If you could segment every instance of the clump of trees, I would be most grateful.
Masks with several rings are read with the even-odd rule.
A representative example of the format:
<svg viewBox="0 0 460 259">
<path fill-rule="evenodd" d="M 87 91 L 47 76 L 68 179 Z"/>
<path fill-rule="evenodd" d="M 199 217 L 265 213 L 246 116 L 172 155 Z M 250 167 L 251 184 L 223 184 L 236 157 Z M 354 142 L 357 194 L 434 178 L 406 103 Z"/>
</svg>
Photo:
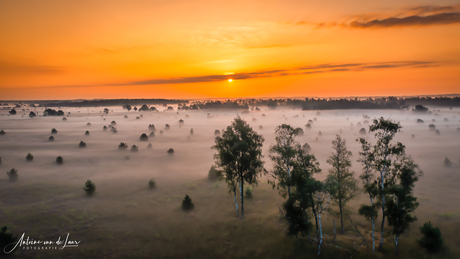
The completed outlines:
<svg viewBox="0 0 460 259">
<path fill-rule="evenodd" d="M 36 113 L 32 111 L 29 113 L 29 117 L 34 118 L 32 117 L 36 117 Z"/>
<path fill-rule="evenodd" d="M 434 227 L 430 221 L 429 222 L 425 222 L 423 226 L 421 228 L 420 226 L 420 231 L 424 236 L 419 240 L 418 241 L 419 245 L 423 248 L 429 253 L 435 253 L 441 251 L 443 246 L 443 239 L 441 235 L 440 229 L 438 227 Z"/>
<path fill-rule="evenodd" d="M 217 169 L 213 164 L 210 169 L 208 173 L 208 180 L 212 181 L 216 181 L 221 179 L 222 177 L 222 172 L 218 170 Z"/>
<path fill-rule="evenodd" d="M 80 141 L 79 146 L 81 148 L 82 148 L 86 147 L 86 143 L 82 141 Z"/>
<path fill-rule="evenodd" d="M 168 149 L 167 153 L 169 154 L 173 154 L 175 152 L 174 149 L 170 148 L 171 149 Z"/>
<path fill-rule="evenodd" d="M 152 189 L 156 188 L 156 183 L 154 179 L 155 178 L 151 178 L 148 183 L 150 189 Z"/>
<path fill-rule="evenodd" d="M 12 169 L 6 172 L 11 182 L 12 181 L 16 181 L 18 178 L 18 170 L 13 168 Z"/>
<path fill-rule="evenodd" d="M 189 195 L 185 195 L 185 196 L 182 202 L 182 208 L 184 211 L 191 210 L 194 208 L 194 205 L 191 198 L 190 199 Z"/>
<path fill-rule="evenodd" d="M 87 195 L 91 195 L 95 192 L 96 188 L 95 183 L 94 184 L 91 180 L 87 180 L 85 183 L 85 187 L 83 188 L 85 191 Z"/>
<path fill-rule="evenodd" d="M 124 105 L 123 104 L 123 109 L 127 109 L 129 113 L 129 111 L 133 108 L 129 105 L 128 104 Z"/>
<path fill-rule="evenodd" d="M 151 133 L 150 131 L 149 137 L 154 137 L 155 135 L 156 134 L 152 131 Z"/>
<path fill-rule="evenodd" d="M 148 141 L 148 137 L 149 138 L 144 132 L 140 137 L 139 139 L 142 141 Z"/>
<path fill-rule="evenodd" d="M 421 119 L 417 119 L 417 123 L 423 123 L 425 122 Z"/>
<path fill-rule="evenodd" d="M 120 150 L 125 150 L 129 147 L 128 146 L 126 143 L 122 142 L 121 142 L 118 147 Z"/>
<path fill-rule="evenodd" d="M 103 126 L 103 131 L 107 131 L 107 126 Z"/>
<path fill-rule="evenodd" d="M 214 156 L 218 170 L 222 171 L 222 175 L 230 190 L 234 194 L 237 217 L 239 216 L 237 200 L 236 199 L 236 190 L 238 185 L 240 194 L 241 216 L 244 220 L 244 184 L 254 185 L 258 183 L 260 175 L 263 171 L 262 148 L 264 138 L 252 129 L 247 122 L 238 117 L 223 131 L 222 136 L 215 137 L 215 144 L 212 148 L 218 151 Z"/>
<path fill-rule="evenodd" d="M 436 126 L 433 124 L 429 124 L 429 128 L 431 131 L 435 131 L 436 130 Z"/>
<path fill-rule="evenodd" d="M 214 135 L 220 135 L 221 133 L 219 132 L 221 131 L 216 129 L 214 132 Z"/>
<path fill-rule="evenodd" d="M 63 117 L 65 118 L 62 118 L 63 121 L 67 121 L 67 118 Z"/>
<path fill-rule="evenodd" d="M 156 129 L 154 125 L 155 124 L 149 124 L 148 127 L 148 129 L 152 131 L 156 131 Z"/>
<path fill-rule="evenodd" d="M 46 109 L 44 112 L 44 116 L 64 116 L 64 112 L 61 110 L 55 111 L 57 110 L 50 109 Z"/>
<path fill-rule="evenodd" d="M 59 164 L 63 164 L 63 158 L 60 156 L 59 155 L 56 159 L 56 162 Z"/>
<path fill-rule="evenodd" d="M 17 112 L 14 108 L 13 109 L 9 111 L 10 116 L 11 115 L 15 115 Z"/>
<path fill-rule="evenodd" d="M 31 153 L 28 153 L 26 157 L 27 162 L 28 161 L 32 161 L 34 157 Z"/>
<path fill-rule="evenodd" d="M 117 125 L 116 121 L 112 121 L 111 124 L 111 125 L 115 126 L 113 125 Z"/>
</svg>

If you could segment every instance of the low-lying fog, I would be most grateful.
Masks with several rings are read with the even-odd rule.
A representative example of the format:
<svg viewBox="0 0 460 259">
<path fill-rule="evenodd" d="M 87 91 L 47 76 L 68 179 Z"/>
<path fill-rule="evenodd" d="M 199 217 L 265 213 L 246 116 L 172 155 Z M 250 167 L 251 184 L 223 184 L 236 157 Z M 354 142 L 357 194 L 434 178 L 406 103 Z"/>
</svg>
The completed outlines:
<svg viewBox="0 0 460 259">
<path fill-rule="evenodd" d="M 249 256 L 263 258 L 276 258 L 295 255 L 296 243 L 285 235 L 285 226 L 279 219 L 278 207 L 284 200 L 267 183 L 267 179 L 264 175 L 253 191 L 253 199 L 245 199 L 245 222 L 236 219 L 233 198 L 224 182 L 208 182 L 207 177 L 210 166 L 214 163 L 213 157 L 214 131 L 225 129 L 238 114 L 265 138 L 263 149 L 266 170 L 272 169 L 267 150 L 274 141 L 274 127 L 284 123 L 304 129 L 305 134 L 296 138 L 302 144 L 309 143 L 323 171 L 317 178 L 324 179 L 330 166 L 325 162 L 332 149 L 331 142 L 340 131 L 353 155 L 353 169 L 358 177 L 361 173 L 361 165 L 357 162 L 359 146 L 355 139 L 361 136 L 359 130 L 368 126 L 374 118 L 383 116 L 400 122 L 403 127 L 394 139 L 406 145 L 408 154 L 418 163 L 424 174 L 416 184 L 415 195 L 421 203 L 415 214 L 419 218 L 412 226 L 410 232 L 403 235 L 400 250 L 404 249 L 404 242 L 413 244 L 420 237 L 418 227 L 428 220 L 440 227 L 446 243 L 455 251 L 460 244 L 460 130 L 460 109 L 429 107 L 436 110 L 432 115 L 400 110 L 350 110 L 304 111 L 285 107 L 272 110 L 262 106 L 260 111 L 245 113 L 229 110 L 176 111 L 142 112 L 128 111 L 118 107 L 110 107 L 107 117 L 102 112 L 105 107 L 75 108 L 61 107 L 67 120 L 63 120 L 63 116 L 29 117 L 29 112 L 34 111 L 39 115 L 43 115 L 43 108 L 17 109 L 18 115 L 9 115 L 7 110 L 0 110 L 0 127 L 6 134 L 0 136 L 1 173 L 0 178 L 0 225 L 7 224 L 13 233 L 53 239 L 70 233 L 73 238 L 81 241 L 81 246 L 60 251 L 17 251 L 17 258 L 35 258 L 41 254 L 55 257 L 128 258 L 187 258 L 232 258 Z M 370 231 L 370 224 L 356 213 L 360 203 L 368 203 L 367 195 L 362 195 L 348 204 L 352 217 L 362 231 Z M 183 213 L 180 207 L 184 195 L 189 194 L 195 205 L 193 213 Z M 86 179 L 91 179 L 96 185 L 96 193 L 88 198 L 83 189 Z M 143 142 L 139 138 L 142 133 L 150 134 L 149 123 L 156 126 L 155 136 Z M 10 182 L 6 172 L 12 168 L 18 169 L 18 181 Z M 109 126 L 114 120 L 117 133 L 103 130 L 103 126 Z M 326 235 L 333 235 L 329 217 L 324 230 Z M 148 190 L 148 181 L 155 178 L 157 189 Z M 118 150 L 119 142 L 126 142 L 128 150 Z M 452 161 L 452 167 L 443 167 L 446 156 Z M 430 131 L 428 124 L 434 124 L 441 134 Z M 56 156 L 62 156 L 64 160 L 62 166 L 56 163 Z M 314 120 L 310 131 L 305 126 L 309 119 Z M 346 225 L 348 233 L 355 233 L 347 220 Z M 138 152 L 130 151 L 132 144 L 140 147 Z M 33 161 L 26 162 L 28 152 L 34 156 Z M 79 148 L 79 141 L 87 142 L 85 148 Z M 367 133 L 367 138 L 374 144 L 374 136 Z M 175 152 L 171 155 L 166 152 L 171 147 Z M 283 244 L 274 252 L 275 244 Z M 367 124 L 363 115 L 370 116 Z M 54 127 L 58 134 L 50 134 Z M 417 119 L 422 119 L 425 123 L 417 123 Z M 389 238 L 386 245 L 393 246 Z M 165 129 L 165 124 L 169 124 L 171 129 Z M 54 135 L 55 141 L 47 140 Z M 150 142 L 153 148 L 146 148 Z"/>
</svg>

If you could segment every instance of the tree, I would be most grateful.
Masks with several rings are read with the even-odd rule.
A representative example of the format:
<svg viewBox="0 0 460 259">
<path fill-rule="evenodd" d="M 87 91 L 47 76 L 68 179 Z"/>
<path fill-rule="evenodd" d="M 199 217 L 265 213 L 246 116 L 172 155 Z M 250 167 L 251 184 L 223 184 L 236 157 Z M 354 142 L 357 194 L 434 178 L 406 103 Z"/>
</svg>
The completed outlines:
<svg viewBox="0 0 460 259">
<path fill-rule="evenodd" d="M 139 111 L 148 111 L 149 109 L 149 107 L 145 104 L 144 103 L 141 107 L 140 109 L 139 107 Z"/>
<path fill-rule="evenodd" d="M 216 181 L 221 179 L 222 177 L 222 172 L 218 171 L 214 165 L 212 165 L 208 173 L 208 180 L 212 181 Z"/>
<path fill-rule="evenodd" d="M 413 189 L 414 185 L 421 173 L 418 169 L 418 165 L 415 164 L 410 157 L 404 157 L 395 164 L 395 169 L 390 173 L 392 173 L 390 182 L 394 183 L 389 190 L 388 199 L 386 205 L 388 219 L 388 223 L 392 228 L 392 232 L 395 238 L 395 252 L 398 253 L 399 238 L 400 234 L 404 233 L 406 229 L 408 229 L 410 224 L 417 219 L 416 217 L 411 214 L 418 206 L 417 198 L 413 196 Z"/>
<path fill-rule="evenodd" d="M 15 115 L 17 112 L 14 108 L 13 109 L 9 111 L 10 116 L 11 115 Z"/>
<path fill-rule="evenodd" d="M 382 212 L 381 235 L 380 243 L 378 249 L 379 251 L 383 251 L 384 230 L 386 213 L 385 212 L 385 198 L 392 183 L 388 181 L 389 176 L 388 172 L 394 169 L 394 163 L 397 159 L 405 154 L 405 146 L 399 142 L 393 145 L 392 141 L 396 133 L 400 131 L 401 127 L 400 122 L 396 123 L 389 119 L 384 119 L 383 117 L 373 120 L 373 124 L 369 126 L 369 131 L 374 132 L 377 139 L 377 141 L 373 147 L 372 154 L 373 159 L 372 166 L 381 175 L 376 181 L 379 187 L 379 196 L 381 204 Z"/>
<path fill-rule="evenodd" d="M 154 179 L 155 178 L 151 178 L 148 183 L 150 189 L 156 188 L 156 183 Z"/>
<path fill-rule="evenodd" d="M 9 176 L 10 181 L 16 181 L 18 177 L 18 170 L 13 168 L 9 171 L 7 171 L 7 175 Z"/>
<path fill-rule="evenodd" d="M 438 227 L 434 227 L 430 221 L 425 223 L 424 224 L 421 228 L 420 226 L 420 232 L 424 235 L 421 240 L 417 240 L 420 246 L 426 249 L 428 253 L 433 253 L 438 252 L 442 249 L 443 243 L 443 238 L 441 237 L 441 233 L 439 228 Z"/>
<path fill-rule="evenodd" d="M 127 104 L 123 106 L 123 109 L 127 109 L 129 113 L 129 111 L 133 108 L 128 104 Z"/>
<path fill-rule="evenodd" d="M 87 180 L 85 184 L 85 187 L 83 188 L 88 195 L 92 195 L 95 192 L 96 188 L 95 184 L 90 180 Z"/>
<path fill-rule="evenodd" d="M 32 117 L 36 117 L 36 113 L 32 111 L 29 113 L 29 117 L 34 118 Z"/>
<path fill-rule="evenodd" d="M 299 131 L 287 124 L 282 124 L 276 128 L 275 133 L 275 138 L 276 144 L 271 146 L 269 151 L 270 155 L 269 154 L 270 159 L 274 162 L 274 166 L 271 175 L 274 179 L 271 183 L 273 187 L 277 187 L 283 197 L 286 197 L 286 189 L 287 191 L 288 199 L 291 194 L 291 190 L 289 180 L 293 166 L 294 157 L 296 156 L 296 150 L 299 150 L 300 145 L 295 139 Z"/>
<path fill-rule="evenodd" d="M 106 116 L 109 112 L 109 109 L 108 108 L 104 108 L 104 113 Z"/>
<path fill-rule="evenodd" d="M 169 154 L 173 154 L 175 152 L 174 149 L 170 148 L 171 149 L 168 149 L 167 153 Z"/>
<path fill-rule="evenodd" d="M 369 195 L 371 206 L 362 204 L 358 210 L 359 214 L 363 216 L 372 223 L 372 239 L 373 243 L 372 250 L 374 253 L 375 249 L 375 220 L 378 216 L 377 206 L 374 204 L 374 200 L 378 195 L 378 188 L 377 184 L 375 180 L 375 176 L 373 166 L 373 154 L 371 149 L 371 145 L 363 138 L 356 139 L 361 145 L 362 151 L 359 152 L 360 157 L 357 161 L 362 163 L 363 167 L 363 172 L 360 178 L 364 185 L 364 192 Z"/>
<path fill-rule="evenodd" d="M 182 208 L 184 211 L 188 210 L 192 210 L 194 208 L 194 204 L 192 203 L 192 199 L 188 196 L 190 195 L 186 195 L 183 200 L 182 203 Z"/>
<path fill-rule="evenodd" d="M 144 133 L 140 136 L 140 140 L 143 141 L 147 141 L 149 137 Z"/>
<path fill-rule="evenodd" d="M 321 216 L 323 212 L 327 211 L 327 208 L 329 203 L 331 199 L 331 195 L 328 190 L 327 184 L 322 183 L 318 185 L 318 190 L 314 195 L 314 206 L 317 212 L 318 218 L 319 231 L 318 248 L 318 256 L 320 255 L 323 242 L 322 225 Z"/>
<path fill-rule="evenodd" d="M 33 156 L 31 153 L 28 153 L 26 157 L 27 162 L 28 161 L 32 161 L 34 157 Z"/>
<path fill-rule="evenodd" d="M 238 117 L 223 131 L 222 136 L 215 137 L 215 144 L 212 148 L 216 149 L 218 153 L 214 155 L 217 168 L 223 172 L 224 179 L 228 183 L 230 190 L 234 191 L 236 202 L 236 182 L 239 186 L 241 207 L 241 218 L 244 218 L 244 182 L 253 185 L 257 184 L 260 176 L 263 170 L 262 149 L 264 138 L 252 129 L 249 124 L 239 117 Z"/>
<path fill-rule="evenodd" d="M 328 164 L 332 165 L 326 180 L 327 184 L 330 188 L 332 200 L 338 203 L 341 223 L 341 234 L 344 234 L 343 209 L 346 205 L 346 203 L 356 196 L 358 188 L 357 185 L 357 181 L 354 177 L 354 172 L 350 172 L 349 169 L 351 166 L 351 160 L 352 152 L 347 150 L 346 142 L 340 135 L 336 135 L 336 139 L 332 141 L 334 151 L 327 160 Z"/>
<path fill-rule="evenodd" d="M 56 161 L 58 164 L 62 164 L 63 162 L 63 158 L 60 156 L 59 155 L 56 159 Z"/>
</svg>

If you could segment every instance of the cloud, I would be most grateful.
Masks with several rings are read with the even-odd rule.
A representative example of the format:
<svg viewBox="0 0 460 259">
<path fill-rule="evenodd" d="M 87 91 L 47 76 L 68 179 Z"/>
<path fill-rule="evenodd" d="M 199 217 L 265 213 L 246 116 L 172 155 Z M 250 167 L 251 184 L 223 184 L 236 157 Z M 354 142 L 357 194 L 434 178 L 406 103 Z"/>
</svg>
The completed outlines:
<svg viewBox="0 0 460 259">
<path fill-rule="evenodd" d="M 382 19 L 376 19 L 369 21 L 354 21 L 349 24 L 350 27 L 357 28 L 385 28 L 392 27 L 415 26 L 421 26 L 440 25 L 447 24 L 460 23 L 460 12 L 454 12 L 452 13 L 441 13 L 432 15 L 424 16 L 418 16 L 418 15 L 403 17 L 401 18 L 393 17 Z"/>
<path fill-rule="evenodd" d="M 55 66 L 43 65 L 32 63 L 22 63 L 6 61 L 0 61 L 0 74 L 6 74 L 4 75 L 13 74 L 57 74 L 62 73 L 65 71 L 64 67 L 60 66 Z"/>
</svg>

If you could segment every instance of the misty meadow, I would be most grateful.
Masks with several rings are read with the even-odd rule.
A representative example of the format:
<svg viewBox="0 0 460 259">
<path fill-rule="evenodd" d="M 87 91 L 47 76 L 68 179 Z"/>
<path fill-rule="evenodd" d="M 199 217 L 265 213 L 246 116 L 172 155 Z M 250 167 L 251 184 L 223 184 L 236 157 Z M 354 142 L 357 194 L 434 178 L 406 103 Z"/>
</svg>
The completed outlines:
<svg viewBox="0 0 460 259">
<path fill-rule="evenodd" d="M 448 102 L 414 98 L 403 103 L 396 99 L 387 98 L 387 102 L 395 101 L 394 106 L 383 104 L 373 105 L 358 100 L 351 104 L 365 107 L 337 107 L 337 101 L 305 100 L 298 103 L 294 100 L 239 100 L 226 102 L 163 100 L 153 103 L 116 100 L 116 104 L 52 103 L 5 102 L 0 111 L 0 168 L 3 172 L 0 178 L 0 225 L 5 227 L 0 234 L 2 248 L 16 241 L 24 234 L 35 240 L 70 240 L 68 247 L 23 245 L 4 257 L 11 258 L 388 258 L 457 258 L 460 253 L 460 172 L 460 109 L 456 104 L 459 98 L 447 98 Z M 382 232 L 382 214 L 385 218 Z"/>
</svg>

